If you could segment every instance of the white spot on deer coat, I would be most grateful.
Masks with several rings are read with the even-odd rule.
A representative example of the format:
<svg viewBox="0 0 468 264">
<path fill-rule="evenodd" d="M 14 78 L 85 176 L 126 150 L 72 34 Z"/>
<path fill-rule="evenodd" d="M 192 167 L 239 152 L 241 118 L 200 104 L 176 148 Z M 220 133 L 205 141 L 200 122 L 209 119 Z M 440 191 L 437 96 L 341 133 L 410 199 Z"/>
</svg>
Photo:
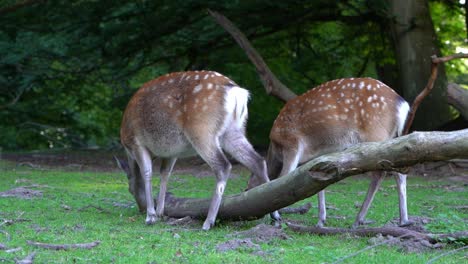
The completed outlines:
<svg viewBox="0 0 468 264">
<path fill-rule="evenodd" d="M 365 85 L 363 81 L 362 80 L 359 84 L 359 89 L 363 89 Z"/>
<path fill-rule="evenodd" d="M 193 92 L 194 94 L 200 92 L 202 90 L 203 86 L 200 84 L 199 84 L 195 86 L 193 90 Z"/>
</svg>

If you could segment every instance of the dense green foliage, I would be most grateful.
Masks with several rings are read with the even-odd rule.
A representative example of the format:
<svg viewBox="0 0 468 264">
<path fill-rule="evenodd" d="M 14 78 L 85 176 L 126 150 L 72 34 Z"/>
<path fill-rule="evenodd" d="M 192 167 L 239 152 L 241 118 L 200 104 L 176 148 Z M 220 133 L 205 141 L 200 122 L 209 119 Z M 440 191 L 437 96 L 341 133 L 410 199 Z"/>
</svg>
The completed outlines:
<svg viewBox="0 0 468 264">
<path fill-rule="evenodd" d="M 207 8 L 219 11 L 228 17 L 247 35 L 278 77 L 295 92 L 300 93 L 317 84 L 334 78 L 365 75 L 377 77 L 376 66 L 395 63 L 388 41 L 386 22 L 389 18 L 386 14 L 387 5 L 385 0 L 313 1 L 196 1 L 192 0 L 174 1 L 26 1 L 32 3 L 12 10 L 16 1 L 2 0 L 0 6 L 0 147 L 6 149 L 25 149 L 75 147 L 114 146 L 118 142 L 121 114 L 132 93 L 143 83 L 167 72 L 191 69 L 209 69 L 221 72 L 253 92 L 253 99 L 250 105 L 249 136 L 255 144 L 267 145 L 269 129 L 282 104 L 275 99 L 266 96 L 254 69 L 243 52 L 230 37 L 206 12 Z M 455 48 L 464 43 L 463 7 L 449 4 L 444 1 L 437 1 L 433 6 L 433 18 L 438 28 L 439 37 L 446 53 L 453 53 Z M 452 78 L 460 78 L 466 66 L 459 62 L 453 62 Z"/>
<path fill-rule="evenodd" d="M 19 248 L 18 251 L 8 252 L 0 249 L 0 262 L 10 263 L 22 259 L 32 252 L 37 252 L 34 263 L 231 263 L 331 263 L 348 256 L 344 263 L 424 263 L 463 245 L 449 245 L 442 249 L 427 249 L 422 252 L 408 252 L 399 246 L 382 245 L 362 250 L 371 245 L 369 238 L 358 238 L 350 235 L 324 236 L 297 234 L 285 228 L 288 240 L 276 238 L 268 242 L 253 242 L 259 245 L 258 249 L 246 246 L 224 252 L 217 252 L 217 246 L 230 240 L 246 238 L 235 234 L 261 224 L 269 224 L 269 218 L 247 222 L 219 222 L 209 233 L 201 230 L 202 221 L 180 226 L 172 226 L 167 223 L 158 223 L 153 226 L 145 226 L 144 221 L 145 215 L 138 213 L 131 195 L 127 190 L 127 180 L 122 173 L 67 172 L 58 170 L 40 170 L 20 169 L 0 163 L 0 192 L 23 186 L 42 192 L 42 196 L 25 199 L 13 197 L 0 197 L 0 243 L 9 249 Z M 467 211 L 453 209 L 466 205 L 466 190 L 461 183 L 447 182 L 410 177 L 407 184 L 411 190 L 408 194 L 408 207 L 410 216 L 420 216 L 431 220 L 425 227 L 435 233 L 453 232 L 466 230 Z M 328 219 L 328 226 L 346 227 L 351 225 L 358 210 L 353 204 L 362 202 L 368 182 L 365 178 L 350 178 L 327 188 Z M 369 212 L 368 218 L 377 221 L 373 226 L 380 226 L 398 217 L 397 192 L 394 182 L 389 179 L 384 182 Z M 192 197 L 209 197 L 215 182 L 213 177 L 196 178 L 187 175 L 172 175 L 168 189 L 177 196 Z M 100 245 L 92 249 L 77 249 L 66 251 L 47 250 L 28 245 L 26 241 L 56 244 L 87 243 L 100 240 Z M 244 170 L 240 177 L 230 178 L 225 195 L 239 193 L 245 186 L 248 175 Z M 284 220 L 311 225 L 317 222 L 315 207 L 306 215 L 285 215 Z M 464 250 L 443 257 L 443 263 L 462 263 L 466 257 Z M 315 205 L 317 199 L 313 197 L 299 203 L 311 202 Z"/>
</svg>

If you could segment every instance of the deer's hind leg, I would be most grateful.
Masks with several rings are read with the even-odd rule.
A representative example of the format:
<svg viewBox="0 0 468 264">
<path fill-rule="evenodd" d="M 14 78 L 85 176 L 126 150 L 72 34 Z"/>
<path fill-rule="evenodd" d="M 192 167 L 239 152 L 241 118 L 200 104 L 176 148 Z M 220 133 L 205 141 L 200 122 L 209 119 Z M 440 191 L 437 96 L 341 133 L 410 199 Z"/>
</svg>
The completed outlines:
<svg viewBox="0 0 468 264">
<path fill-rule="evenodd" d="M 151 156 L 148 150 L 142 146 L 138 146 L 134 152 L 134 156 L 140 170 L 140 175 L 143 179 L 145 192 L 146 206 L 147 216 L 145 222 L 149 225 L 154 224 L 157 220 L 152 193 L 152 161 Z"/>
<path fill-rule="evenodd" d="M 167 189 L 167 184 L 170 176 L 172 172 L 174 166 L 176 162 L 177 158 L 173 157 L 171 158 L 162 158 L 161 160 L 160 175 L 160 189 L 157 202 L 156 215 L 157 218 L 161 218 L 164 214 L 165 200 Z"/>
</svg>

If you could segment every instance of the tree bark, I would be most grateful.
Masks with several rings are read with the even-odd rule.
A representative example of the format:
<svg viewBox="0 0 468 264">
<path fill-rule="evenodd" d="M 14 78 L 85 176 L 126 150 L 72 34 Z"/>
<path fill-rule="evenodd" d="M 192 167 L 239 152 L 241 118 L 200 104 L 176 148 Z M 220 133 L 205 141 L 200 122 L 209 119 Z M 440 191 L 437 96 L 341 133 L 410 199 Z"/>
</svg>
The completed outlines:
<svg viewBox="0 0 468 264">
<path fill-rule="evenodd" d="M 459 111 L 461 116 L 466 120 L 468 120 L 468 89 L 465 89 L 454 83 L 449 83 L 447 87 L 448 99 L 448 103 L 458 110 Z"/>
<path fill-rule="evenodd" d="M 415 0 L 411 1 L 403 0 L 390 0 L 390 11 L 392 15 L 390 22 L 393 43 L 398 66 L 399 80 L 399 90 L 403 91 L 403 95 L 408 101 L 412 102 L 420 91 L 424 88 L 431 72 L 431 56 L 434 55 L 440 56 L 440 51 L 437 45 L 437 39 L 430 14 L 427 0 Z M 420 110 L 416 116 L 413 128 L 421 130 L 428 130 L 433 129 L 450 120 L 450 114 L 446 99 L 446 77 L 445 70 L 443 65 L 439 65 L 439 73 L 434 89 L 421 105 Z"/>
<path fill-rule="evenodd" d="M 405 167 L 426 161 L 439 161 L 459 158 L 468 159 L 468 129 L 451 132 L 419 132 L 383 142 L 364 143 L 353 146 L 344 151 L 321 156 L 308 162 L 287 175 L 275 180 L 239 194 L 224 197 L 217 218 L 219 219 L 246 220 L 260 218 L 269 213 L 314 195 L 328 186 L 345 178 L 368 171 L 383 170 L 405 170 Z M 166 199 L 165 214 L 171 217 L 182 217 L 189 216 L 202 219 L 206 216 L 210 202 L 210 198 L 204 199 L 176 198 L 170 195 Z"/>
</svg>

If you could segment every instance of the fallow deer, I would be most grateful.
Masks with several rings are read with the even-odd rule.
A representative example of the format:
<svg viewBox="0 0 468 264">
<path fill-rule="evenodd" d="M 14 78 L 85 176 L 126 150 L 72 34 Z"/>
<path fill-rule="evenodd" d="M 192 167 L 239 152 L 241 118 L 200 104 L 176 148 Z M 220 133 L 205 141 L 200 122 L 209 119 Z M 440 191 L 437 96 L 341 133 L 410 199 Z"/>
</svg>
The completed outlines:
<svg viewBox="0 0 468 264">
<path fill-rule="evenodd" d="M 408 103 L 388 86 L 377 80 L 369 78 L 346 78 L 327 82 L 287 102 L 274 122 L 270 135 L 270 144 L 267 156 L 267 166 L 271 180 L 287 174 L 292 171 L 300 164 L 326 153 L 342 150 L 354 144 L 362 142 L 373 142 L 387 140 L 401 134 L 409 109 Z M 365 217 L 376 192 L 379 187 L 384 176 L 383 172 L 372 172 L 373 176 L 364 202 L 353 226 L 356 227 L 364 223 Z M 409 224 L 406 199 L 406 174 L 395 173 L 399 197 L 400 225 Z M 319 208 L 319 215 L 318 226 L 324 226 L 326 218 L 325 195 L 323 190 L 318 194 Z"/>
<path fill-rule="evenodd" d="M 265 161 L 253 148 L 245 136 L 245 129 L 248 112 L 247 105 L 250 93 L 228 78 L 216 72 L 206 71 L 172 73 L 162 76 L 143 85 L 132 97 L 124 113 L 120 132 L 121 142 L 126 151 L 128 163 L 120 162 L 120 167 L 126 171 L 129 181 L 129 190 L 133 195 L 141 212 L 146 210 L 146 224 L 153 224 L 164 214 L 165 198 L 168 180 L 177 158 L 198 155 L 212 168 L 216 175 L 217 182 L 203 229 L 208 231 L 214 224 L 231 169 L 231 165 L 222 150 L 224 150 L 249 169 L 261 183 L 268 182 L 267 170 Z M 155 211 L 152 193 L 152 157 L 161 157 L 161 172 L 160 188 Z M 278 213 L 274 212 L 271 217 L 279 218 Z"/>
</svg>

